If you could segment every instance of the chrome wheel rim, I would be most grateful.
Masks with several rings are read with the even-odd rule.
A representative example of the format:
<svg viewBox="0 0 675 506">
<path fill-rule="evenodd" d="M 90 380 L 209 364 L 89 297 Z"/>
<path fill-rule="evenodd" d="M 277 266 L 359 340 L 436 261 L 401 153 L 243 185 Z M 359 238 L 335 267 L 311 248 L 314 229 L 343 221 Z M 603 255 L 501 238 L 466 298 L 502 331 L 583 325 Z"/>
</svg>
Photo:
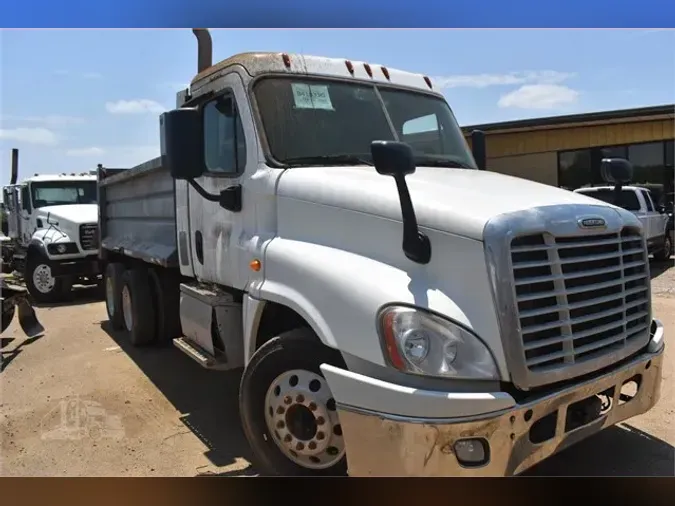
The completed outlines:
<svg viewBox="0 0 675 506">
<path fill-rule="evenodd" d="M 122 307 L 125 327 L 127 331 L 131 331 L 133 328 L 133 318 L 131 306 L 131 295 L 128 286 L 124 286 L 122 290 Z"/>
<path fill-rule="evenodd" d="M 265 399 L 265 420 L 271 437 L 284 455 L 293 462 L 305 468 L 318 470 L 332 467 L 340 461 L 345 454 L 345 445 L 334 399 L 326 381 L 321 375 L 305 370 L 291 370 L 281 374 L 270 384 Z"/>
<path fill-rule="evenodd" d="M 54 288 L 57 280 L 52 276 L 51 269 L 47 264 L 38 264 L 33 271 L 32 276 L 33 286 L 41 293 L 46 294 L 51 292 Z"/>
</svg>

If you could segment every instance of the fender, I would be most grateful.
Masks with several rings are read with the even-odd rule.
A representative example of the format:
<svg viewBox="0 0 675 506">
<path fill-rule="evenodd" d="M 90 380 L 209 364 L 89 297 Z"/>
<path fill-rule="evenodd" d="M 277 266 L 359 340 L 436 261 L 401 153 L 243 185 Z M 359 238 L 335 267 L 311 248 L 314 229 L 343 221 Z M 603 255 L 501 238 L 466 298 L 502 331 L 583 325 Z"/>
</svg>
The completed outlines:
<svg viewBox="0 0 675 506">
<path fill-rule="evenodd" d="M 46 245 L 41 238 L 36 237 L 34 233 L 28 245 L 28 251 L 36 250 L 46 258 L 49 258 L 48 251 L 47 253 Z"/>
<path fill-rule="evenodd" d="M 448 296 L 436 280 L 429 279 L 430 271 L 423 266 L 410 265 L 407 270 L 366 257 L 332 247 L 280 238 L 276 238 L 268 245 L 263 265 L 264 279 L 259 292 L 259 298 L 288 306 L 302 316 L 309 324 L 324 344 L 376 364 L 386 366 L 377 329 L 376 316 L 383 305 L 398 302 L 429 309 L 461 324 L 480 336 L 479 330 L 458 304 Z M 262 310 L 263 304 L 252 304 L 245 320 L 251 323 L 248 330 L 253 330 L 256 310 Z M 504 361 L 495 357 L 500 368 Z"/>
</svg>

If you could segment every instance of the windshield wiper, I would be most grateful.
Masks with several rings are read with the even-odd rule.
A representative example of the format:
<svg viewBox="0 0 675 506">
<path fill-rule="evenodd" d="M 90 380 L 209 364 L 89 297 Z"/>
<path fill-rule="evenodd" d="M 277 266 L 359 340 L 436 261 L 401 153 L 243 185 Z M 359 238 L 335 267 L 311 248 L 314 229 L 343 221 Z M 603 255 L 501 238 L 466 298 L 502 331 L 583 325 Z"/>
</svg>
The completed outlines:
<svg viewBox="0 0 675 506">
<path fill-rule="evenodd" d="M 326 155 L 302 157 L 284 159 L 283 163 L 296 166 L 303 165 L 324 165 L 328 164 L 341 165 L 366 165 L 371 166 L 373 165 L 372 161 L 358 155 L 344 154 L 337 155 Z"/>
<path fill-rule="evenodd" d="M 419 166 L 440 167 L 457 168 L 472 169 L 476 169 L 476 167 L 471 166 L 467 163 L 456 160 L 452 160 L 446 159 L 443 160 L 427 158 L 416 158 L 416 164 Z"/>
</svg>

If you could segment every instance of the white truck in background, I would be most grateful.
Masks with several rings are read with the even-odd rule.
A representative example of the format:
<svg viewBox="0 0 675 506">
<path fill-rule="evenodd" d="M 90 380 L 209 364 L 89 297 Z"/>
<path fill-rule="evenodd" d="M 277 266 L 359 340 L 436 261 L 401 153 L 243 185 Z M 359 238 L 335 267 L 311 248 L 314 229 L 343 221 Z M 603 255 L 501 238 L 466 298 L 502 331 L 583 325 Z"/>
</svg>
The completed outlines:
<svg viewBox="0 0 675 506">
<path fill-rule="evenodd" d="M 577 193 L 601 200 L 608 203 L 617 205 L 635 214 L 642 224 L 649 254 L 653 254 L 655 261 L 668 261 L 674 252 L 673 238 L 668 227 L 669 216 L 665 207 L 658 208 L 653 199 L 651 193 L 648 189 L 634 186 L 622 186 L 619 194 L 613 186 L 597 186 L 593 187 L 584 187 L 573 190 Z"/>
<path fill-rule="evenodd" d="M 3 197 L 7 212 L 8 226 L 8 240 L 3 240 L 3 270 L 21 275 L 32 298 L 37 302 L 54 302 L 62 300 L 68 295 L 73 284 L 95 284 L 101 282 L 98 258 L 98 213 L 96 176 L 91 174 L 63 174 L 35 175 L 17 183 L 18 173 L 18 149 L 12 149 L 12 171 L 10 184 L 3 187 Z"/>
<path fill-rule="evenodd" d="M 664 346 L 663 324 L 652 317 L 648 258 L 643 230 L 635 214 L 579 194 L 484 170 L 485 144 L 479 132 L 472 139 L 473 156 L 445 99 L 426 76 L 357 61 L 278 53 L 238 54 L 212 66 L 210 34 L 204 29 L 193 29 L 199 43 L 198 74 L 177 98 L 177 108 L 160 116 L 161 157 L 127 170 L 99 169 L 100 260 L 105 267 L 106 308 L 112 327 L 138 346 L 169 341 L 204 368 L 242 370 L 239 411 L 257 472 L 274 475 L 430 476 L 516 475 L 578 440 L 653 408 L 659 397 Z M 609 160 L 609 174 L 619 177 L 628 162 Z"/>
</svg>

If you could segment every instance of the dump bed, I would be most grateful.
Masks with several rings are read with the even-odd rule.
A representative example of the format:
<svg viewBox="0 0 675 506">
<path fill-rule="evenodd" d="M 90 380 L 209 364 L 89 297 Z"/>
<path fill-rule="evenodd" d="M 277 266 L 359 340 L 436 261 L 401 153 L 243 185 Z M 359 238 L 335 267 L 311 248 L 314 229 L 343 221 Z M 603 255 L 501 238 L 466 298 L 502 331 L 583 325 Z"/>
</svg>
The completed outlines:
<svg viewBox="0 0 675 506">
<path fill-rule="evenodd" d="M 100 251 L 101 258 L 106 258 L 111 251 L 167 267 L 178 267 L 176 235 L 175 202 L 175 182 L 168 170 L 163 167 L 160 158 L 156 158 L 130 169 L 112 169 L 99 167 L 98 172 Z"/>
</svg>

